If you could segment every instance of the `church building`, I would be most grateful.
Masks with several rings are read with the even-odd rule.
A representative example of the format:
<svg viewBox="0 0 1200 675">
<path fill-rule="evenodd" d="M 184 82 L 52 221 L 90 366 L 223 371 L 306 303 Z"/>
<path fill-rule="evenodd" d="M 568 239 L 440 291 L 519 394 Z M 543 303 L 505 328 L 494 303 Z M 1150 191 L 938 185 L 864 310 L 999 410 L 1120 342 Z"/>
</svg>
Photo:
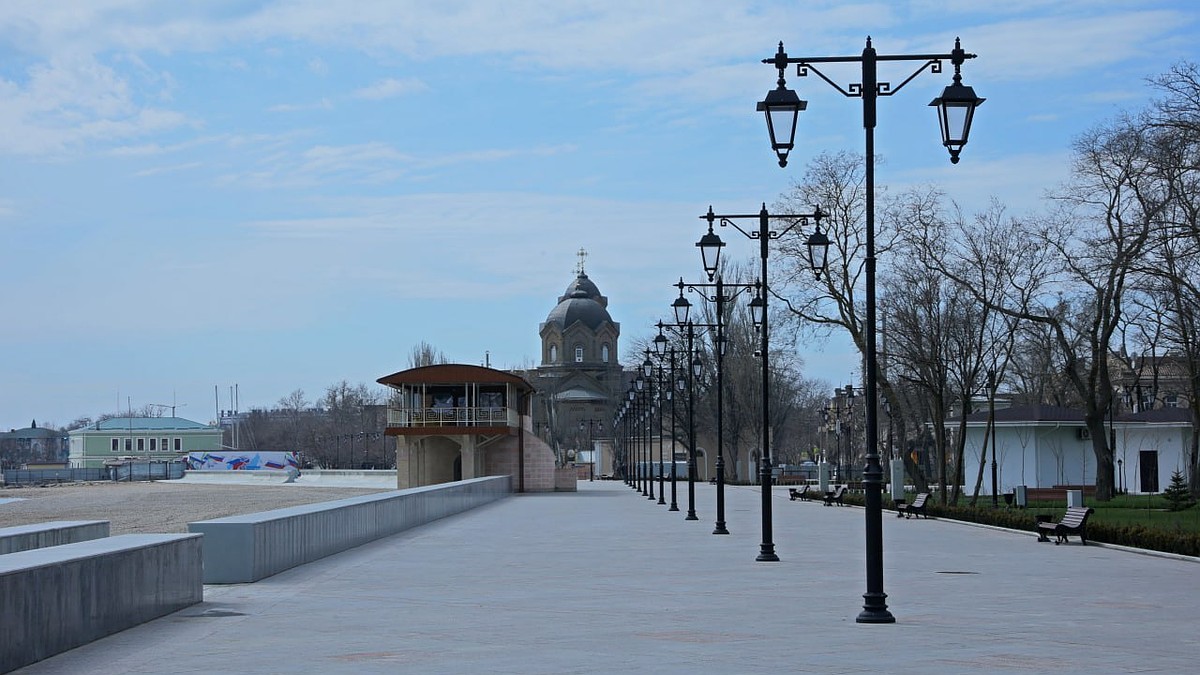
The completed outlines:
<svg viewBox="0 0 1200 675">
<path fill-rule="evenodd" d="M 534 432 L 554 450 L 563 464 L 575 463 L 580 469 L 580 478 L 613 474 L 611 425 L 616 408 L 629 385 L 629 380 L 618 360 L 620 324 L 614 321 L 608 311 L 609 301 L 587 275 L 584 267 L 585 251 L 581 249 L 575 276 L 539 327 L 540 344 L 540 364 L 537 368 L 519 373 L 535 388 L 531 410 Z"/>
</svg>

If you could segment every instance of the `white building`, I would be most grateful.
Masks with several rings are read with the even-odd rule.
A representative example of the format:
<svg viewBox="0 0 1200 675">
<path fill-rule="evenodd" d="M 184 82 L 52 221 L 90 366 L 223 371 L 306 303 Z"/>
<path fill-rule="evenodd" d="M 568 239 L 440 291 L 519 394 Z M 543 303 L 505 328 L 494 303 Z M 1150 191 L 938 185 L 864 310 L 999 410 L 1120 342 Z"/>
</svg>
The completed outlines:
<svg viewBox="0 0 1200 675">
<path fill-rule="evenodd" d="M 984 471 L 980 494 L 991 495 L 991 464 L 996 463 L 998 493 L 1005 494 L 1021 484 L 1031 488 L 1050 488 L 1061 485 L 1095 485 L 1096 461 L 1082 411 L 1057 406 L 1029 405 L 995 410 L 995 453 L 990 440 L 987 445 L 987 457 L 983 457 L 988 414 L 986 410 L 967 415 L 963 474 L 966 493 L 972 493 L 982 460 Z M 1181 408 L 1162 408 L 1140 413 L 1119 416 L 1107 425 L 1115 450 L 1117 487 L 1132 493 L 1162 492 L 1174 470 L 1179 470 L 1189 477 L 1187 457 L 1193 432 L 1189 410 Z M 946 422 L 948 427 L 957 428 L 958 419 Z"/>
</svg>

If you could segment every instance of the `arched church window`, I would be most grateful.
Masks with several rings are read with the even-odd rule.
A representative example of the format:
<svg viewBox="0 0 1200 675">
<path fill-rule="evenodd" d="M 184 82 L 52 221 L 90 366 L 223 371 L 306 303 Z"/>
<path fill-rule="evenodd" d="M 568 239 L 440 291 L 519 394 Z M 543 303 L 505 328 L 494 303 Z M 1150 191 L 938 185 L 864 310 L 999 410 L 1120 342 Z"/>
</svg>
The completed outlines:
<svg viewBox="0 0 1200 675">
<path fill-rule="evenodd" d="M 607 363 L 609 362 L 609 346 L 607 343 L 602 346 L 601 352 L 602 362 Z"/>
<path fill-rule="evenodd" d="M 581 346 L 575 346 L 575 363 L 582 363 L 584 360 L 584 348 Z"/>
<path fill-rule="evenodd" d="M 549 357 L 548 361 L 551 363 L 557 362 L 557 346 L 552 344 L 549 348 Z"/>
</svg>

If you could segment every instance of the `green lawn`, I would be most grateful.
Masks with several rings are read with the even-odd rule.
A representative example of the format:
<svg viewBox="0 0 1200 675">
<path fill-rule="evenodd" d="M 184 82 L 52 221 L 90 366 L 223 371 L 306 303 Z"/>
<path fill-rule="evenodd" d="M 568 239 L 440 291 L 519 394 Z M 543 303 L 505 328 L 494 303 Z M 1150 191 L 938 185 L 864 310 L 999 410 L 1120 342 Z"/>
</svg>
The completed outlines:
<svg viewBox="0 0 1200 675">
<path fill-rule="evenodd" d="M 1094 500 L 1085 500 L 1085 505 L 1095 509 L 1092 519 L 1096 522 L 1114 526 L 1140 525 L 1150 528 L 1171 531 L 1183 531 L 1200 533 L 1200 507 L 1196 506 L 1177 512 L 1166 511 L 1167 503 L 1161 496 L 1131 495 L 1121 495 L 1108 502 L 1098 502 Z M 1056 502 L 1031 502 L 1028 507 L 1029 511 L 1036 514 L 1050 514 L 1057 520 L 1065 510 L 1067 504 L 1063 501 Z"/>
</svg>

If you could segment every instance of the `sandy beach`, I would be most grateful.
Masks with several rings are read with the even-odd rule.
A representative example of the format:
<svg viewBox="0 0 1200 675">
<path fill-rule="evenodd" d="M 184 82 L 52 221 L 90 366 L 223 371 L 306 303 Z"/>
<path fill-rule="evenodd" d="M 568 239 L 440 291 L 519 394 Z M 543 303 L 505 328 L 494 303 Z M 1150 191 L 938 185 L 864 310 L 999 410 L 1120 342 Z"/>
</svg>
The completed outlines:
<svg viewBox="0 0 1200 675">
<path fill-rule="evenodd" d="M 90 483 L 75 483 L 40 487 L 0 489 L 0 528 L 56 520 L 109 520 L 112 534 L 145 533 L 186 533 L 188 522 L 248 513 L 380 492 L 377 488 L 303 487 L 295 485 L 267 485 L 187 484 L 169 481 L 123 483 L 105 481 Z"/>
</svg>

